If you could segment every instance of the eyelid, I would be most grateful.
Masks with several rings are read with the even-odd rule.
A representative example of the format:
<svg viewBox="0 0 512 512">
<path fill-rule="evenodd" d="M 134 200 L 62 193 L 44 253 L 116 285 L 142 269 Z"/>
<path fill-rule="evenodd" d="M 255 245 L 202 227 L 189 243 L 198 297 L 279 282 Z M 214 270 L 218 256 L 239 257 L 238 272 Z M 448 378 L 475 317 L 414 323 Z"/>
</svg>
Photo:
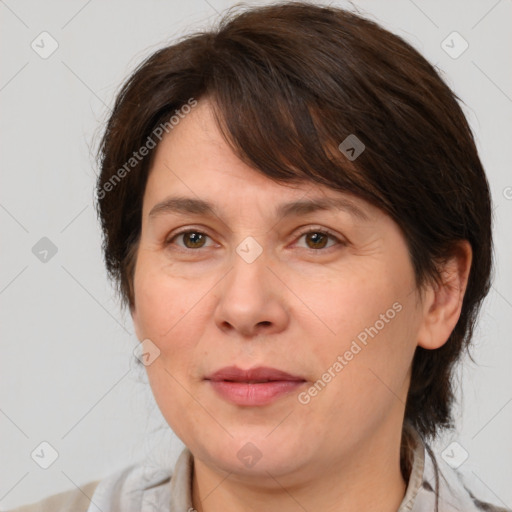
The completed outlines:
<svg viewBox="0 0 512 512">
<path fill-rule="evenodd" d="M 202 234 L 213 240 L 213 237 L 210 236 L 207 231 L 204 227 L 198 227 L 191 225 L 193 226 L 187 226 L 167 236 L 164 242 L 166 246 L 172 243 L 172 241 L 180 235 L 191 232 Z M 185 251 L 198 251 L 198 249 L 191 249 L 184 247 L 177 246 L 181 249 Z M 201 249 L 203 248 L 198 248 Z"/>
<path fill-rule="evenodd" d="M 317 252 L 327 252 L 328 250 L 336 247 L 336 245 L 346 246 L 349 243 L 329 229 L 321 226 L 314 226 L 309 225 L 308 227 L 303 230 L 299 232 L 298 237 L 299 238 L 309 233 L 320 233 L 325 235 L 335 240 L 338 243 L 333 246 L 323 249 L 314 249 L 306 248 L 306 250 Z"/>
<path fill-rule="evenodd" d="M 321 233 L 335 240 L 337 244 L 328 248 L 318 249 L 305 248 L 306 250 L 314 252 L 325 252 L 337 245 L 346 246 L 347 242 L 329 229 L 321 226 L 308 225 L 304 230 L 300 230 L 296 237 L 298 239 L 307 234 L 312 233 Z M 213 240 L 204 227 L 187 226 L 175 232 L 174 232 L 166 238 L 164 243 L 166 246 L 171 244 L 174 239 L 183 234 L 191 232 L 202 234 Z M 204 247 L 193 249 L 178 246 L 178 248 L 184 251 L 197 251 L 204 248 Z"/>
</svg>

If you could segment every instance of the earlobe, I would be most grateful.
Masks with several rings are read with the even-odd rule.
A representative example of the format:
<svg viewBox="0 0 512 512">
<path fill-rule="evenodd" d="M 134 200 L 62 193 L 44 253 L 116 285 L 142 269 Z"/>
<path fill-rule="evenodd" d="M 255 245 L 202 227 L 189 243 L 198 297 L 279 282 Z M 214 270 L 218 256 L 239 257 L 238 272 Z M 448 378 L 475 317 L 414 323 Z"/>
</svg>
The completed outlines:
<svg viewBox="0 0 512 512">
<path fill-rule="evenodd" d="M 445 262 L 442 267 L 439 284 L 432 284 L 424 295 L 423 306 L 423 317 L 418 334 L 417 344 L 426 349 L 437 349 L 446 343 L 457 323 L 460 316 L 465 291 L 467 286 L 472 260 L 472 248 L 467 240 L 458 242 L 451 255 Z"/>
<path fill-rule="evenodd" d="M 135 308 L 134 304 L 133 306 L 130 306 L 130 313 L 132 318 L 132 322 L 134 327 L 135 334 L 138 340 L 141 340 L 139 331 L 138 326 L 138 317 Z"/>
</svg>

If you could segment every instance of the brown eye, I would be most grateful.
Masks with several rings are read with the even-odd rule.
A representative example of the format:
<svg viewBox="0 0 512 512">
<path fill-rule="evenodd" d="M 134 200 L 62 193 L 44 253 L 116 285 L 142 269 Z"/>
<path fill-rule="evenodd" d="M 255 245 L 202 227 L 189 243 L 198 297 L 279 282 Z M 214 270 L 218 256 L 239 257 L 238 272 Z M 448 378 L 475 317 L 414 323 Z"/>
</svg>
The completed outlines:
<svg viewBox="0 0 512 512">
<path fill-rule="evenodd" d="M 208 237 L 209 236 L 198 231 L 189 230 L 178 233 L 166 242 L 166 246 L 174 242 L 173 241 L 181 237 L 183 245 L 178 244 L 178 246 L 187 249 L 197 249 L 205 247 L 205 242 Z"/>
<path fill-rule="evenodd" d="M 183 238 L 184 242 L 188 249 L 189 248 L 195 248 L 202 247 L 204 244 L 205 239 L 205 235 L 200 233 L 194 232 L 185 232 L 187 233 L 183 233 Z M 187 244 L 188 241 L 191 244 L 190 247 Z"/>
<path fill-rule="evenodd" d="M 315 249 L 321 249 L 325 247 L 327 243 L 328 237 L 328 236 L 322 233 L 316 232 L 310 232 L 305 235 L 307 240 L 311 241 L 311 245 L 310 248 Z"/>
<path fill-rule="evenodd" d="M 322 230 L 316 229 L 314 230 L 310 230 L 301 234 L 300 238 L 305 238 L 306 242 L 306 248 L 313 250 L 319 250 L 327 248 L 328 249 L 337 243 L 340 245 L 344 245 L 340 240 L 329 232 Z M 329 246 L 327 246 L 329 239 L 334 240 L 334 243 Z"/>
</svg>

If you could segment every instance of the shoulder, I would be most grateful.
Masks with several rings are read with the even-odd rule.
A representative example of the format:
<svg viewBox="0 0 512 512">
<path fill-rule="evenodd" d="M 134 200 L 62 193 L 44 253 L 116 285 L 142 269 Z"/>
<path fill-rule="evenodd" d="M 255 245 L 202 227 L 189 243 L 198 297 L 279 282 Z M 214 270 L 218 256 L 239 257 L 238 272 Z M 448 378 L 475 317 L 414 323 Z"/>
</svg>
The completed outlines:
<svg viewBox="0 0 512 512">
<path fill-rule="evenodd" d="M 52 495 L 40 501 L 6 511 L 9 512 L 104 512 L 121 510 L 128 512 L 135 510 L 141 505 L 143 496 L 147 490 L 165 489 L 170 480 L 171 473 L 141 463 L 137 463 L 111 473 L 102 479 L 91 481 L 75 489 Z"/>
<path fill-rule="evenodd" d="M 29 504 L 7 511 L 8 512 L 86 512 L 91 504 L 91 499 L 100 481 L 96 480 L 88 483 L 76 489 L 56 494 L 34 503 Z"/>
<path fill-rule="evenodd" d="M 406 451 L 409 455 L 412 467 L 405 496 L 398 512 L 458 512 L 462 510 L 466 512 L 512 512 L 510 508 L 505 508 L 478 498 L 481 490 L 474 490 L 468 484 L 467 475 L 461 472 L 458 467 L 454 468 L 442 459 L 437 457 L 432 448 L 414 429 L 406 431 L 411 434 L 407 443 Z"/>
<path fill-rule="evenodd" d="M 76 489 L 51 496 L 42 501 L 7 511 L 8 512 L 111 512 L 115 511 L 132 512 L 140 512 L 140 510 L 157 511 L 185 511 L 191 508 L 191 472 L 193 460 L 190 452 L 186 447 L 179 457 L 173 469 L 156 466 L 150 461 L 143 461 L 123 468 L 106 476 L 100 480 L 92 481 Z"/>
<path fill-rule="evenodd" d="M 475 485 L 474 479 L 469 479 L 470 475 L 461 471 L 457 468 L 453 468 L 442 459 L 435 456 L 430 446 L 426 451 L 426 464 L 424 477 L 422 482 L 420 494 L 431 497 L 432 503 L 436 502 L 439 512 L 450 512 L 460 510 L 464 510 L 470 512 L 512 512 L 511 509 L 500 506 L 494 503 L 488 502 L 476 496 L 483 490 L 481 489 L 472 489 Z M 435 500 L 436 493 L 439 499 Z"/>
</svg>

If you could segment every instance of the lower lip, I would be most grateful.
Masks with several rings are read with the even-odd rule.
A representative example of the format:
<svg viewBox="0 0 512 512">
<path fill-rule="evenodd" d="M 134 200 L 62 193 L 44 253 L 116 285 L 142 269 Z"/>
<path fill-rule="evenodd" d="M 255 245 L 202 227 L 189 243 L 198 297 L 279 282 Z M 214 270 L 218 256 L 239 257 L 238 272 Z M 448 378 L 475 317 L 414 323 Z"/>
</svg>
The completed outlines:
<svg viewBox="0 0 512 512">
<path fill-rule="evenodd" d="M 256 406 L 268 404 L 276 400 L 280 397 L 296 390 L 303 385 L 306 381 L 273 381 L 262 383 L 252 383 L 221 381 L 210 381 L 209 381 L 215 391 L 223 398 L 237 405 L 248 406 Z"/>
</svg>

